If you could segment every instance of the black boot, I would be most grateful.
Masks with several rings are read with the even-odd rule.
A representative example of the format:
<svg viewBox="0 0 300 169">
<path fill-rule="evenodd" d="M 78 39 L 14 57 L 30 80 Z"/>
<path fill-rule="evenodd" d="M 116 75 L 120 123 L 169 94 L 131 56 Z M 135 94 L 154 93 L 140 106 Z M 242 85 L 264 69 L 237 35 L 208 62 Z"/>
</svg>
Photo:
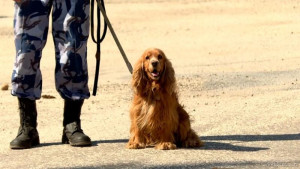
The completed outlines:
<svg viewBox="0 0 300 169">
<path fill-rule="evenodd" d="M 62 143 L 68 144 L 68 143 L 73 146 L 90 146 L 91 144 L 91 140 L 88 136 L 84 134 L 82 129 L 81 128 L 81 123 L 80 118 L 81 112 L 81 108 L 83 104 L 84 100 L 75 100 L 65 99 L 64 111 L 64 115 L 63 126 L 64 126 L 62 139 Z"/>
<path fill-rule="evenodd" d="M 37 126 L 37 115 L 36 104 L 35 100 L 32 100 L 24 98 L 18 98 L 19 107 L 20 115 L 20 125 L 17 137 L 14 140 L 10 142 L 10 148 L 13 149 L 23 149 L 30 148 L 33 146 L 40 144 L 38 132 L 36 128 Z"/>
</svg>

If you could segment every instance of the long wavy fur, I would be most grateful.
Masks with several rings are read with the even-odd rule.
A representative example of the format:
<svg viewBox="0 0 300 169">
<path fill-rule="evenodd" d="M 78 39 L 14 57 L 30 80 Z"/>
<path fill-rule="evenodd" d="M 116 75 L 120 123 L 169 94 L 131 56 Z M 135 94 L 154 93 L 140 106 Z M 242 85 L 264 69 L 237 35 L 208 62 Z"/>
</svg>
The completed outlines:
<svg viewBox="0 0 300 169">
<path fill-rule="evenodd" d="M 184 110 L 183 106 L 178 103 L 177 88 L 175 76 L 175 72 L 171 63 L 166 57 L 163 51 L 155 48 L 147 49 L 136 63 L 134 67 L 132 79 L 132 87 L 134 92 L 134 96 L 130 110 L 131 125 L 130 132 L 131 135 L 127 147 L 131 149 L 144 148 L 152 145 L 159 149 L 174 149 L 177 147 L 199 147 L 203 145 L 196 133 L 191 128 L 190 121 L 188 113 Z M 148 76 L 149 64 L 145 59 L 149 52 L 154 58 L 161 54 L 162 58 L 159 64 L 162 64 L 161 77 L 157 80 L 153 80 Z"/>
</svg>

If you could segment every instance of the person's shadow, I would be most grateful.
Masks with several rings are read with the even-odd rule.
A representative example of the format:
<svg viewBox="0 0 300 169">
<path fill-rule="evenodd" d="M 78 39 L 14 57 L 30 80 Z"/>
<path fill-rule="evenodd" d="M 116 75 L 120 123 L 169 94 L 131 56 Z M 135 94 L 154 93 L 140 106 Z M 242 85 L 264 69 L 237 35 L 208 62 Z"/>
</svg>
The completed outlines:
<svg viewBox="0 0 300 169">
<path fill-rule="evenodd" d="M 116 139 L 114 140 L 102 140 L 92 141 L 92 145 L 90 146 L 98 146 L 98 144 L 107 143 L 124 143 L 128 142 L 128 139 Z M 52 142 L 48 143 L 42 143 L 39 145 L 35 147 L 45 147 L 52 146 L 63 145 L 63 143 L 59 142 Z"/>
</svg>

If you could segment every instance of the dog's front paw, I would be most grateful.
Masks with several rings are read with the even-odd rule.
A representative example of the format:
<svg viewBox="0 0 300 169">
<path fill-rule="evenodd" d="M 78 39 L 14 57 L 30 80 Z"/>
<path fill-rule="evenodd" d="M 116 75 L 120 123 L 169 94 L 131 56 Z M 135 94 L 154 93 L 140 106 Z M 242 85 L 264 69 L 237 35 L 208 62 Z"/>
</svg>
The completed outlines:
<svg viewBox="0 0 300 169">
<path fill-rule="evenodd" d="M 126 147 L 129 149 L 142 149 L 146 147 L 146 145 L 141 143 L 128 143 Z"/>
<path fill-rule="evenodd" d="M 156 149 L 163 150 L 172 150 L 177 148 L 178 147 L 174 144 L 170 142 L 161 142 L 163 143 L 158 143 L 155 147 Z"/>
</svg>

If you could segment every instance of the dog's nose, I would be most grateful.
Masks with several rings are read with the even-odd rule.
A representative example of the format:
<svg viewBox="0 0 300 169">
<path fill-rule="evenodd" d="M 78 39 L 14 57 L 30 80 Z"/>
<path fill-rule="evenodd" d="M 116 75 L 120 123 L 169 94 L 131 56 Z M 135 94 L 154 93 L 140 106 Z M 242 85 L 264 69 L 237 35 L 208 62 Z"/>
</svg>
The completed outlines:
<svg viewBox="0 0 300 169">
<path fill-rule="evenodd" d="M 152 61 L 151 63 L 153 67 L 157 67 L 158 63 L 158 61 Z"/>
</svg>

